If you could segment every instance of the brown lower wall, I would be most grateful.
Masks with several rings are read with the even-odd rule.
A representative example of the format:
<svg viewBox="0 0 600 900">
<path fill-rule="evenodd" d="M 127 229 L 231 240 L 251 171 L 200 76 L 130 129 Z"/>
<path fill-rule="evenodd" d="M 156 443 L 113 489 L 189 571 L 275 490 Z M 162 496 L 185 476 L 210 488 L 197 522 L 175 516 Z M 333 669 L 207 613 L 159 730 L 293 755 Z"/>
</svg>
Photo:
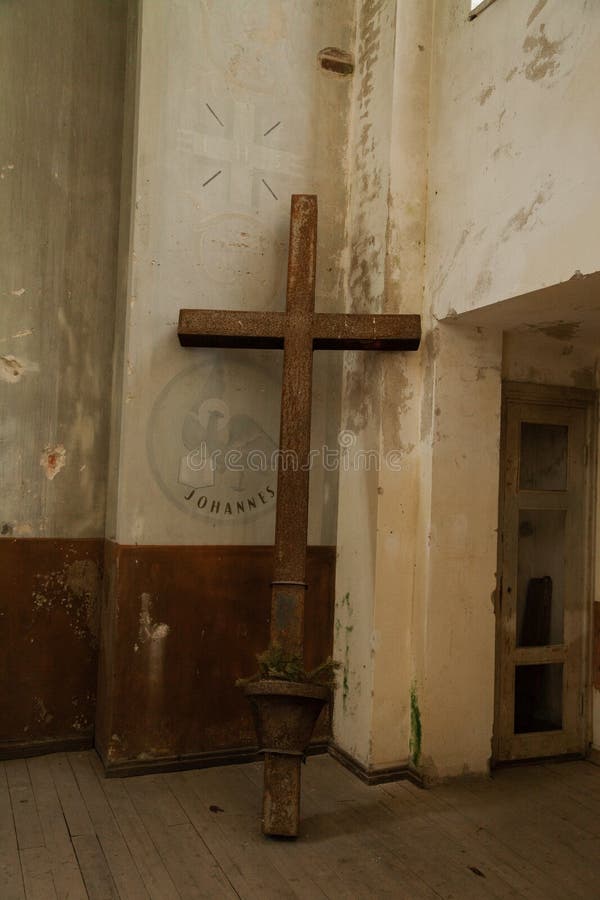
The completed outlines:
<svg viewBox="0 0 600 900">
<path fill-rule="evenodd" d="M 249 706 L 235 680 L 252 674 L 256 668 L 255 655 L 267 646 L 269 637 L 270 585 L 273 556 L 271 547 L 121 546 L 107 542 L 106 552 L 96 745 L 108 770 L 182 758 L 211 759 L 226 751 L 252 749 L 256 742 Z M 332 652 L 335 547 L 311 547 L 308 552 L 306 614 L 306 666 L 315 666 Z M 316 738 L 328 738 L 329 730 L 326 716 L 317 729 Z"/>
<path fill-rule="evenodd" d="M 98 603 L 103 547 L 101 540 L 19 539 L 3 538 L 0 543 L 0 756 L 6 757 L 66 746 L 92 746 L 96 696 L 98 616 Z"/>
<path fill-rule="evenodd" d="M 255 654 L 268 644 L 272 548 L 264 547 L 121 546 L 99 540 L 22 539 L 0 539 L 0 758 L 91 745 L 95 741 L 108 769 L 123 771 L 179 759 L 214 761 L 241 758 L 252 751 L 256 743 L 249 707 L 235 681 L 256 670 Z M 335 547 L 311 547 L 308 554 L 306 616 L 306 666 L 315 666 L 332 652 Z M 314 738 L 325 741 L 329 736 L 329 716 L 322 717 Z M 98 668 L 99 596 L 103 596 L 100 664 Z"/>
</svg>

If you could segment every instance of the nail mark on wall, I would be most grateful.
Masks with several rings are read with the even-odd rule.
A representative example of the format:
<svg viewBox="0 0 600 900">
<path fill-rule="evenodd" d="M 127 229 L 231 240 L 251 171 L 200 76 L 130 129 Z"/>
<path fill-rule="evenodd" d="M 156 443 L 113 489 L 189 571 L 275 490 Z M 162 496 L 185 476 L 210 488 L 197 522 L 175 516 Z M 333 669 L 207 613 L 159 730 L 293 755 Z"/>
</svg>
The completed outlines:
<svg viewBox="0 0 600 900">
<path fill-rule="evenodd" d="M 65 448 L 61 443 L 54 446 L 47 445 L 44 449 L 40 458 L 40 465 L 43 469 L 48 480 L 53 480 L 59 472 L 63 469 L 66 464 L 66 457 L 67 453 Z"/>
<path fill-rule="evenodd" d="M 203 182 L 202 186 L 205 187 L 222 173 L 222 170 L 219 170 L 211 176 L 204 182 Z"/>
<path fill-rule="evenodd" d="M 0 356 L 0 379 L 5 382 L 10 383 L 16 383 L 21 380 L 22 377 L 25 370 L 24 364 L 13 356 Z"/>
<path fill-rule="evenodd" d="M 222 127 L 224 127 L 224 124 L 222 120 L 208 103 L 206 103 L 206 106 L 212 115 L 221 126 Z"/>
<path fill-rule="evenodd" d="M 318 60 L 321 68 L 332 73 L 344 76 L 351 75 L 354 71 L 355 67 L 353 54 L 335 47 L 327 47 L 318 52 Z"/>
</svg>

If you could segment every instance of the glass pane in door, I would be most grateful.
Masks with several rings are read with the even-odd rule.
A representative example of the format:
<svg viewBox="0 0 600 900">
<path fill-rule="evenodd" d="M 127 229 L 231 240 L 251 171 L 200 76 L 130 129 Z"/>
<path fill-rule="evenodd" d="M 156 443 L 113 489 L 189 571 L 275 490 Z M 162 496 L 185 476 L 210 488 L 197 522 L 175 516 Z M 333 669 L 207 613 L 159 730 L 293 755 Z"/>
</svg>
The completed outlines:
<svg viewBox="0 0 600 900">
<path fill-rule="evenodd" d="M 514 734 L 558 730 L 562 729 L 563 663 L 553 663 L 551 664 L 517 665 L 515 671 L 514 720 Z"/>
<path fill-rule="evenodd" d="M 519 490 L 538 490 L 561 491 L 567 489 L 568 426 L 562 425 L 539 423 L 521 422 L 520 467 Z"/>
<path fill-rule="evenodd" d="M 516 646 L 543 646 L 563 643 L 565 557 L 566 510 L 541 509 L 537 510 L 520 510 L 519 517 Z"/>
</svg>

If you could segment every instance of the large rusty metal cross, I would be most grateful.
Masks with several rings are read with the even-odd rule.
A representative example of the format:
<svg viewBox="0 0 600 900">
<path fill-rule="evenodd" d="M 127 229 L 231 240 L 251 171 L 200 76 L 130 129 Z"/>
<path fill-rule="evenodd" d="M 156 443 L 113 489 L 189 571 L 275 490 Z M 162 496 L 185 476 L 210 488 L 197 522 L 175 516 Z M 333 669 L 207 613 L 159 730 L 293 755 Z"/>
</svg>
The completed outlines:
<svg viewBox="0 0 600 900">
<path fill-rule="evenodd" d="M 180 311 L 178 333 L 181 345 L 199 347 L 284 349 L 281 417 L 279 448 L 285 459 L 295 461 L 294 465 L 278 466 L 275 541 L 270 630 L 271 644 L 279 645 L 287 654 L 303 657 L 309 482 L 309 466 L 313 351 L 323 349 L 356 350 L 417 350 L 420 339 L 420 317 L 416 315 L 371 315 L 314 313 L 317 242 L 317 197 L 313 195 L 293 195 L 291 209 L 286 312 L 233 311 L 185 309 Z M 273 834 L 297 834 L 299 808 L 300 771 L 277 771 L 277 760 L 269 759 L 267 754 L 265 769 L 265 799 L 263 831 Z M 287 792 L 284 801 L 294 807 L 285 815 L 276 796 L 278 790 Z M 289 791 L 290 776 L 295 784 Z"/>
</svg>

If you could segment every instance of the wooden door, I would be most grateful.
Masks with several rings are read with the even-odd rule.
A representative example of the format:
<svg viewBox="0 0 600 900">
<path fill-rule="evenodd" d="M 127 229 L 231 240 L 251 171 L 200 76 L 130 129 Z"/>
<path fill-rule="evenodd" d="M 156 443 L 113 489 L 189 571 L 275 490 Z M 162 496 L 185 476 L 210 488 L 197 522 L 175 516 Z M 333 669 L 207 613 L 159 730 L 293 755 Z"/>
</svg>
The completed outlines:
<svg viewBox="0 0 600 900">
<path fill-rule="evenodd" d="M 497 666 L 494 756 L 497 761 L 584 753 L 586 744 L 586 667 L 589 624 L 588 581 L 586 574 L 588 540 L 590 448 L 589 435 L 593 393 L 522 385 L 506 385 L 503 407 L 503 439 L 499 547 L 500 584 L 497 594 Z"/>
</svg>

